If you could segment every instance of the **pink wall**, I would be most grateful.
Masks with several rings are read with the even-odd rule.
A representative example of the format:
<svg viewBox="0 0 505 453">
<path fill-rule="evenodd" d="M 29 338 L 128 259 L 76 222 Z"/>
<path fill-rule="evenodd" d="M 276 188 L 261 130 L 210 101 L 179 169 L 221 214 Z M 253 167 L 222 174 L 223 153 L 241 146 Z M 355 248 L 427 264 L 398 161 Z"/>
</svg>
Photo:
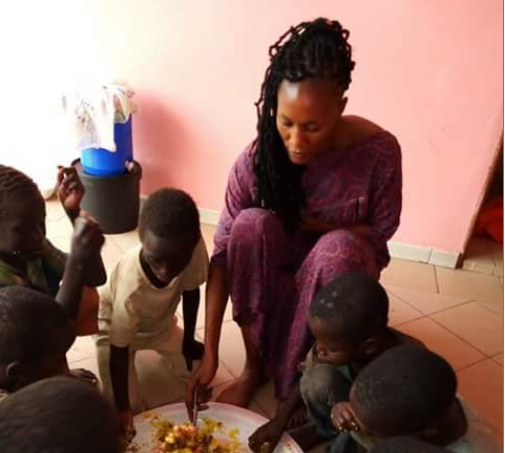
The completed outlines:
<svg viewBox="0 0 505 453">
<path fill-rule="evenodd" d="M 163 0 L 86 0 L 69 2 L 52 0 L 34 6 L 35 2 L 12 2 L 7 11 L 0 11 L 0 47 L 7 46 L 7 58 L 17 59 L 6 76 L 11 89 L 3 103 L 13 108 L 0 119 L 14 124 L 1 148 L 24 153 L 28 139 L 18 140 L 26 112 L 20 105 L 19 88 L 28 86 L 31 97 L 52 106 L 62 85 L 88 80 L 126 79 L 136 91 L 141 112 L 135 120 L 135 154 L 144 166 L 143 190 L 144 194 L 164 185 L 176 185 L 190 192 L 202 208 L 221 209 L 228 170 L 241 149 L 253 138 L 255 125 L 254 105 L 267 62 L 267 47 L 291 24 L 321 15 L 339 19 L 350 31 L 357 66 L 349 96 L 349 112 L 365 116 L 396 133 L 404 149 L 404 207 L 402 225 L 393 240 L 460 252 L 480 197 L 502 125 L 502 0 L 325 0 L 187 1 Z M 30 151 L 34 160 L 55 153 L 57 132 L 53 126 L 53 135 Z M 38 133 L 47 135 L 47 116 L 38 122 Z M 40 82 L 46 87 L 41 95 L 32 82 Z"/>
</svg>

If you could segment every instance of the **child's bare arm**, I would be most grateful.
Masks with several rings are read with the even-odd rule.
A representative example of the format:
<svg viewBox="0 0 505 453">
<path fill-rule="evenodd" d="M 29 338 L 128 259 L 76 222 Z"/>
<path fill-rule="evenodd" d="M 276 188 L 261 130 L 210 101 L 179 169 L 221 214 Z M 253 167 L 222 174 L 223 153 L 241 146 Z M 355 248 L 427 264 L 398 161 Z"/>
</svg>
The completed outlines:
<svg viewBox="0 0 505 453">
<path fill-rule="evenodd" d="M 256 430 L 249 438 L 249 446 L 251 450 L 257 453 L 271 453 L 277 445 L 291 417 L 299 406 L 303 403 L 299 385 L 296 385 L 290 393 L 287 400 L 279 404 L 274 418 L 267 423 Z"/>
<path fill-rule="evenodd" d="M 84 187 L 79 177 L 75 167 L 58 167 L 58 197 L 68 217 L 74 226 L 77 218 L 81 215 L 81 204 L 85 191 Z M 107 278 L 105 268 L 100 253 L 97 253 L 86 265 L 84 269 L 84 277 L 83 284 L 90 287 L 100 286 L 104 284 Z"/>
<path fill-rule="evenodd" d="M 192 360 L 200 360 L 203 356 L 204 349 L 203 344 L 195 340 L 194 336 L 197 317 L 200 301 L 200 291 L 198 287 L 197 289 L 183 292 L 183 315 L 184 327 L 183 348 L 183 352 L 186 362 L 188 370 L 192 371 Z"/>
<path fill-rule="evenodd" d="M 79 310 L 79 306 L 82 296 L 83 285 L 85 284 L 85 272 L 91 258 L 99 254 L 104 241 L 104 237 L 96 224 L 84 218 L 80 218 L 77 222 L 72 241 L 71 251 L 67 259 L 60 288 L 56 296 L 57 302 L 61 304 L 71 319 L 75 320 Z"/>
<path fill-rule="evenodd" d="M 110 347 L 110 362 L 109 364 L 111 381 L 115 405 L 122 431 L 128 441 L 133 437 L 135 432 L 133 424 L 133 417 L 130 406 L 128 384 L 129 354 L 129 347 L 117 347 L 111 344 Z"/>
</svg>

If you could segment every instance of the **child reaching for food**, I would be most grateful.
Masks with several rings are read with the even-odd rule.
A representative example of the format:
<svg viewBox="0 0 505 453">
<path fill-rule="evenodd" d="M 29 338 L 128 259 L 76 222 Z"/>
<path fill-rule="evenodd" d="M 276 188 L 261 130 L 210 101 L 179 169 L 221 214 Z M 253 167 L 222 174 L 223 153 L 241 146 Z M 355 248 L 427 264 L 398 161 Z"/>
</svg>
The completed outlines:
<svg viewBox="0 0 505 453">
<path fill-rule="evenodd" d="M 337 277 L 322 289 L 311 303 L 308 324 L 317 341 L 302 366 L 303 372 L 299 385 L 294 388 L 286 401 L 280 403 L 274 418 L 255 432 L 249 439 L 250 448 L 255 452 L 271 453 L 274 449 L 287 426 L 290 418 L 301 405 L 305 404 L 311 423 L 290 433 L 305 451 L 324 440 L 334 437 L 334 452 L 345 450 L 352 441 L 349 436 L 338 432 L 331 421 L 331 409 L 338 401 L 347 401 L 352 383 L 355 378 L 366 365 L 390 348 L 406 342 L 418 343 L 416 340 L 388 327 L 389 302 L 387 293 L 378 282 L 362 272 L 348 272 Z"/>
<path fill-rule="evenodd" d="M 114 401 L 123 429 L 130 433 L 133 427 L 133 413 L 138 413 L 146 408 L 139 386 L 134 360 L 136 352 L 142 350 L 154 350 L 164 357 L 176 378 L 183 381 L 189 378 L 193 360 L 200 360 L 203 354 L 203 345 L 194 339 L 195 325 L 200 299 L 199 286 L 206 281 L 208 268 L 208 255 L 201 235 L 198 210 L 192 198 L 183 191 L 167 188 L 156 191 L 148 197 L 140 215 L 139 226 L 140 245 L 124 255 L 113 268 L 108 283 L 100 291 L 99 330 L 96 340 L 99 370 L 106 396 Z M 176 311 L 182 295 L 184 334 L 177 325 Z"/>
<path fill-rule="evenodd" d="M 428 350 L 411 345 L 402 345 L 389 350 L 372 362 L 358 375 L 351 389 L 349 401 L 337 403 L 331 411 L 333 423 L 337 429 L 350 431 L 352 435 L 365 450 L 370 450 L 376 442 L 396 436 L 409 436 L 430 444 L 444 448 L 452 453 L 498 453 L 500 450 L 489 427 L 471 407 L 468 403 L 457 396 L 457 380 L 455 372 L 443 358 Z"/>
<path fill-rule="evenodd" d="M 27 286 L 52 296 L 64 307 L 70 319 L 74 321 L 77 335 L 88 335 L 97 332 L 98 295 L 94 287 L 105 283 L 106 275 L 100 254 L 104 238 L 97 224 L 90 219 L 80 216 L 80 203 L 84 193 L 84 189 L 74 168 L 60 168 L 58 175 L 59 186 L 58 190 L 59 196 L 65 210 L 75 227 L 70 254 L 65 254 L 52 245 L 46 237 L 45 220 L 46 215 L 44 200 L 35 183 L 26 175 L 11 167 L 0 165 L 0 287 L 15 285 Z"/>
</svg>

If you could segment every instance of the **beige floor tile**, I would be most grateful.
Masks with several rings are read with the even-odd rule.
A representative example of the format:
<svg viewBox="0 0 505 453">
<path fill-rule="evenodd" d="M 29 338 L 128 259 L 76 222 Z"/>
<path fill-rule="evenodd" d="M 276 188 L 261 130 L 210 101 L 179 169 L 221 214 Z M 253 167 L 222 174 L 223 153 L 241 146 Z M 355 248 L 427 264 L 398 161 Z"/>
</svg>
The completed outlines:
<svg viewBox="0 0 505 453">
<path fill-rule="evenodd" d="M 202 223 L 201 226 L 202 234 L 204 238 L 209 255 L 210 255 L 213 249 L 213 238 L 216 230 L 216 226 Z"/>
<path fill-rule="evenodd" d="M 491 425 L 497 432 L 503 432 L 503 367 L 490 360 L 485 360 L 458 372 L 459 391 Z"/>
<path fill-rule="evenodd" d="M 92 372 L 98 377 L 99 377 L 98 366 L 96 358 L 96 356 L 95 356 L 93 357 L 92 357 L 77 361 L 74 361 L 70 367 L 70 369 L 77 369 L 82 368 L 88 370 Z"/>
<path fill-rule="evenodd" d="M 140 243 L 137 230 L 133 230 L 125 233 L 113 235 L 107 235 L 107 237 L 112 239 L 124 253 L 135 247 Z"/>
<path fill-rule="evenodd" d="M 89 335 L 85 337 L 77 337 L 70 349 L 67 353 L 67 359 L 71 367 L 73 363 L 86 359 L 92 359 L 96 357 L 96 349 L 93 340 Z"/>
<path fill-rule="evenodd" d="M 455 306 L 460 305 L 471 300 L 470 298 L 450 296 L 447 296 L 435 293 L 420 291 L 388 285 L 387 288 L 388 292 L 396 296 L 413 307 L 420 312 L 427 315 L 442 311 Z"/>
<path fill-rule="evenodd" d="M 228 387 L 234 382 L 232 381 L 225 383 L 217 386 L 213 388 L 213 394 L 211 400 L 212 401 L 216 401 L 224 390 Z M 264 417 L 268 417 L 268 415 L 254 400 L 249 404 L 248 409 Z"/>
<path fill-rule="evenodd" d="M 502 353 L 499 354 L 493 357 L 493 361 L 494 360 L 498 363 L 503 366 L 504 364 L 504 354 Z"/>
<path fill-rule="evenodd" d="M 435 293 L 438 292 L 436 278 L 434 268 L 432 265 L 397 259 L 393 258 L 386 269 L 382 270 L 380 282 L 385 285 L 390 285 L 422 291 Z"/>
<path fill-rule="evenodd" d="M 90 359 L 94 358 L 94 356 L 92 352 L 90 352 L 82 351 L 76 348 L 71 348 L 67 353 L 67 360 L 70 367 L 72 368 L 73 364 L 82 360 L 86 359 Z"/>
<path fill-rule="evenodd" d="M 488 302 L 478 301 L 479 305 L 489 310 L 503 318 L 504 314 L 504 309 L 503 300 L 499 301 L 490 301 Z"/>
<path fill-rule="evenodd" d="M 273 418 L 276 412 L 278 402 L 275 398 L 274 393 L 274 388 L 273 381 L 269 381 L 269 382 L 261 387 L 256 393 L 254 397 L 254 400 L 257 404 L 269 418 Z"/>
<path fill-rule="evenodd" d="M 485 358 L 482 353 L 466 343 L 443 327 L 438 324 L 431 319 L 427 318 L 423 318 L 402 325 L 398 328 L 403 332 L 417 338 L 424 343 L 426 347 L 442 356 L 457 370 L 475 363 Z"/>
<path fill-rule="evenodd" d="M 493 275 L 500 277 L 503 277 L 503 265 L 498 265 L 500 266 L 495 266 L 493 273 Z"/>
<path fill-rule="evenodd" d="M 57 236 L 51 236 L 53 237 L 48 236 L 48 238 L 53 245 L 60 250 L 66 253 L 70 252 L 71 243 L 71 239 L 70 235 L 61 235 Z"/>
<path fill-rule="evenodd" d="M 239 377 L 245 365 L 245 350 L 241 334 L 240 329 L 234 321 L 223 322 L 219 351 L 219 356 L 221 361 L 231 374 L 235 377 Z M 198 334 L 202 335 L 202 330 L 200 329 Z"/>
<path fill-rule="evenodd" d="M 92 337 L 90 336 L 81 336 L 76 338 L 74 343 L 72 347 L 80 350 L 95 354 L 96 350 L 95 344 Z"/>
<path fill-rule="evenodd" d="M 503 320 L 498 316 L 482 307 L 476 303 L 471 302 L 433 315 L 432 318 L 452 332 L 473 346 L 489 356 L 495 355 L 503 350 Z"/>
<path fill-rule="evenodd" d="M 394 295 L 389 293 L 390 308 L 389 309 L 389 324 L 394 327 L 412 320 L 419 318 L 423 316 L 419 311 L 415 309 L 405 302 Z"/>
<path fill-rule="evenodd" d="M 439 293 L 445 295 L 463 297 L 467 297 L 473 300 L 486 301 L 498 301 L 503 299 L 503 290 L 497 277 L 489 275 L 480 274 L 461 270 L 456 270 L 437 267 L 436 270 L 439 289 Z"/>
<path fill-rule="evenodd" d="M 65 249 L 69 249 L 72 236 L 73 232 L 73 227 L 71 223 L 68 219 L 64 218 L 64 219 L 56 221 L 52 221 L 46 222 L 46 236 L 50 241 L 54 243 L 55 238 L 60 238 L 65 241 Z"/>
<path fill-rule="evenodd" d="M 223 348 L 223 335 L 221 335 L 221 342 L 219 350 L 220 359 L 219 364 L 217 371 L 216 376 L 212 382 L 212 386 L 217 386 L 230 381 L 234 379 L 235 376 L 233 375 L 225 364 L 223 360 L 224 356 L 222 350 L 233 349 L 229 343 L 227 348 Z M 204 336 L 203 328 L 201 328 L 196 330 L 196 334 L 195 335 L 197 339 L 203 342 L 203 334 Z M 228 361 L 233 360 L 232 357 L 228 357 Z M 244 364 L 245 362 L 245 351 L 243 351 L 244 357 Z M 244 348 L 243 343 L 241 343 L 242 351 Z M 233 351 L 231 355 L 233 357 Z"/>
<path fill-rule="evenodd" d="M 50 200 L 46 200 L 46 221 L 55 221 L 60 220 L 66 217 L 65 211 L 56 196 L 53 196 Z"/>
<path fill-rule="evenodd" d="M 206 286 L 204 283 L 200 288 L 200 302 L 198 314 L 196 328 L 203 328 L 205 325 L 205 304 L 206 300 L 205 295 Z M 232 305 L 229 299 L 225 311 L 224 318 L 224 322 L 233 320 L 232 311 Z M 182 302 L 177 309 L 177 313 L 179 314 L 182 320 L 183 311 Z"/>
<path fill-rule="evenodd" d="M 499 278 L 500 283 L 503 290 L 504 283 L 504 280 L 502 276 L 501 278 Z"/>
</svg>

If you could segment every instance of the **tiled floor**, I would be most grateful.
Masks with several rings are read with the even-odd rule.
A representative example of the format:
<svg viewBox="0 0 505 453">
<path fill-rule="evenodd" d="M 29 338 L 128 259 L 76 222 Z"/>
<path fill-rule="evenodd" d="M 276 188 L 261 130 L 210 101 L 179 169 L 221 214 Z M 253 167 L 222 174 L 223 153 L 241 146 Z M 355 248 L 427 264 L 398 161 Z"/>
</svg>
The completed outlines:
<svg viewBox="0 0 505 453">
<path fill-rule="evenodd" d="M 389 267 L 384 271 L 381 280 L 391 297 L 391 323 L 401 330 L 419 338 L 431 348 L 445 357 L 457 371 L 460 383 L 460 391 L 489 422 L 501 439 L 503 432 L 503 281 L 493 260 L 493 272 L 481 273 L 435 267 L 431 265 L 393 259 Z M 217 392 L 221 391 L 241 370 L 245 357 L 239 330 L 231 319 L 231 312 L 228 306 L 223 327 L 221 346 L 221 364 L 216 381 Z M 70 227 L 57 201 L 49 201 L 47 205 L 48 217 L 48 237 L 64 249 L 68 249 Z M 121 235 L 108 236 L 103 252 L 104 260 L 108 268 L 126 251 L 139 242 L 135 231 Z M 97 371 L 93 344 L 90 338 L 79 338 L 69 353 L 69 361 L 73 367 L 84 367 Z M 256 396 L 251 408 L 266 415 L 272 415 L 275 410 L 272 387 L 268 384 Z M 210 250 L 214 226 L 202 225 L 205 239 Z M 197 334 L 201 336 L 203 332 L 203 303 L 198 319 Z M 145 356 L 140 359 L 148 366 L 152 366 L 156 358 Z M 163 386 L 163 381 L 155 383 L 150 380 L 150 385 Z"/>
</svg>

